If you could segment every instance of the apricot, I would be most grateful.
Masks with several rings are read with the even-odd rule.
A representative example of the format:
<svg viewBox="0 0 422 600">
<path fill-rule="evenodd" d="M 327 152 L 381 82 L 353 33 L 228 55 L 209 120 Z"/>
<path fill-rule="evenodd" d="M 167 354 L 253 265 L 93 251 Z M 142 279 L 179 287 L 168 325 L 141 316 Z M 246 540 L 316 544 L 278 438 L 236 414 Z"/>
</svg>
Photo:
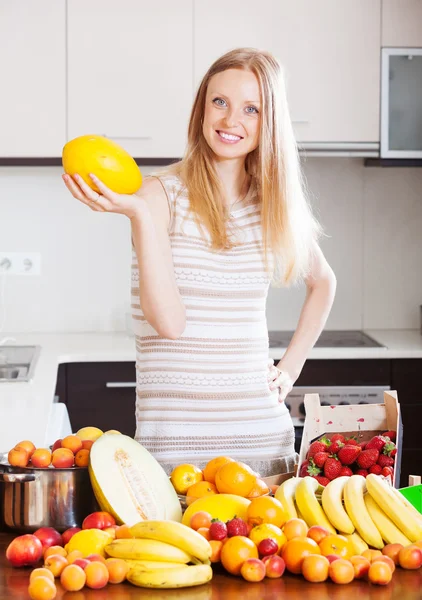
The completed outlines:
<svg viewBox="0 0 422 600">
<path fill-rule="evenodd" d="M 31 463 L 33 467 L 40 468 L 44 468 L 48 467 L 51 463 L 52 458 L 52 454 L 50 450 L 45 448 L 37 448 L 34 452 L 31 458 Z"/>
<path fill-rule="evenodd" d="M 422 565 L 422 549 L 415 544 L 412 544 L 407 546 L 400 550 L 398 557 L 400 566 L 405 569 L 419 569 Z"/>
<path fill-rule="evenodd" d="M 210 540 L 209 543 L 211 547 L 212 552 L 211 553 L 210 559 L 211 563 L 215 563 L 220 562 L 221 558 L 221 550 L 223 546 L 223 541 L 217 540 Z"/>
<path fill-rule="evenodd" d="M 197 530 L 197 534 L 198 533 L 204 537 L 205 537 L 206 540 L 210 541 L 210 532 L 209 528 L 205 527 L 201 527 Z"/>
<path fill-rule="evenodd" d="M 370 563 L 368 559 L 362 556 L 358 555 L 354 555 L 349 559 L 352 564 L 354 568 L 354 579 L 361 579 L 365 578 L 368 572 L 370 567 Z"/>
<path fill-rule="evenodd" d="M 29 582 L 31 583 L 36 577 L 43 576 L 49 578 L 53 583 L 54 581 L 54 576 L 50 570 L 46 568 L 36 568 L 31 572 Z"/>
<path fill-rule="evenodd" d="M 63 448 L 69 449 L 70 450 L 75 454 L 80 450 L 83 448 L 82 441 L 77 435 L 69 435 L 62 439 L 61 446 Z"/>
<path fill-rule="evenodd" d="M 74 463 L 74 454 L 70 449 L 61 447 L 63 448 L 56 449 L 52 455 L 52 465 L 56 468 L 68 468 L 73 467 Z"/>
<path fill-rule="evenodd" d="M 105 531 L 107 533 L 114 539 L 116 538 L 116 533 L 118 526 L 111 526 L 103 529 L 103 531 Z"/>
<path fill-rule="evenodd" d="M 254 582 L 258 582 L 263 580 L 266 574 L 266 568 L 264 563 L 258 558 L 249 558 L 243 563 L 241 567 L 240 572 L 243 578 L 247 581 Z"/>
<path fill-rule="evenodd" d="M 332 562 L 329 567 L 329 576 L 331 580 L 335 583 L 340 584 L 347 584 L 354 580 L 354 567 L 350 561 L 342 558 L 341 558 Z M 390 568 L 386 565 L 385 565 L 388 569 Z"/>
<path fill-rule="evenodd" d="M 382 550 L 382 554 L 389 557 L 394 561 L 395 565 L 399 565 L 399 561 L 398 556 L 400 551 L 404 546 L 400 543 L 392 543 L 384 546 Z"/>
<path fill-rule="evenodd" d="M 55 598 L 57 590 L 56 589 L 55 583 L 51 581 L 48 577 L 44 576 L 40 576 L 33 579 L 30 583 L 28 589 L 28 594 L 32 600 L 52 600 Z"/>
<path fill-rule="evenodd" d="M 373 562 L 373 563 L 378 562 L 383 562 L 389 566 L 393 574 L 394 572 L 396 567 L 394 561 L 389 557 L 385 555 L 383 555 L 380 557 L 376 556 Z"/>
<path fill-rule="evenodd" d="M 209 528 L 211 524 L 212 516 L 211 514 L 205 511 L 198 511 L 192 515 L 191 519 L 189 524 L 192 529 L 197 530 L 203 527 Z"/>
<path fill-rule="evenodd" d="M 116 539 L 132 538 L 134 537 L 131 532 L 129 526 L 125 524 L 124 524 L 120 526 L 117 526 L 116 531 L 116 536 L 115 534 Z"/>
<path fill-rule="evenodd" d="M 76 558 L 78 559 L 74 560 L 72 564 L 74 564 L 80 567 L 84 570 L 86 566 L 91 562 L 85 558 Z"/>
<path fill-rule="evenodd" d="M 66 556 L 68 563 L 69 564 L 73 564 L 77 558 L 78 559 L 83 558 L 83 552 L 79 550 L 73 550 Z"/>
<path fill-rule="evenodd" d="M 90 450 L 94 442 L 91 440 L 82 440 L 82 447 L 83 449 Z"/>
<path fill-rule="evenodd" d="M 101 562 L 105 564 L 106 560 L 102 555 L 95 553 L 93 553 L 85 557 L 89 562 Z"/>
<path fill-rule="evenodd" d="M 14 448 L 9 451 L 8 456 L 8 461 L 11 466 L 20 467 L 26 467 L 29 461 L 29 455 L 26 449 L 22 447 Z"/>
<path fill-rule="evenodd" d="M 130 567 L 125 560 L 117 558 L 111 558 L 106 560 L 106 565 L 109 575 L 109 583 L 116 584 L 123 582 L 125 579 Z"/>
<path fill-rule="evenodd" d="M 285 562 L 280 556 L 276 555 L 272 555 L 270 556 L 265 556 L 262 560 L 265 565 L 266 569 L 266 577 L 271 578 L 280 578 L 283 574 L 286 567 Z"/>
<path fill-rule="evenodd" d="M 61 574 L 64 568 L 68 565 L 68 561 L 65 557 L 61 555 L 56 554 L 54 555 L 50 555 L 45 559 L 44 563 L 44 567 L 50 570 L 55 577 L 59 577 Z"/>
<path fill-rule="evenodd" d="M 81 590 L 84 586 L 86 581 L 86 575 L 83 569 L 79 566 L 74 564 L 70 564 L 63 569 L 60 576 L 60 582 L 64 589 L 71 592 L 77 591 Z"/>
<path fill-rule="evenodd" d="M 310 527 L 307 533 L 307 537 L 311 538 L 312 539 L 318 544 L 326 537 L 331 533 L 325 528 L 321 526 L 315 525 Z"/>
<path fill-rule="evenodd" d="M 55 555 L 60 555 L 64 557 L 67 557 L 67 552 L 64 547 L 56 545 L 55 546 L 51 546 L 45 550 L 44 555 L 44 561 L 48 556 Z"/>
<path fill-rule="evenodd" d="M 367 549 L 363 551 L 361 555 L 366 558 L 368 559 L 371 564 L 377 556 L 382 556 L 382 554 L 380 550 L 372 549 Z"/>
<path fill-rule="evenodd" d="M 307 536 L 308 531 L 308 527 L 306 523 L 303 519 L 296 518 L 292 518 L 285 523 L 282 530 L 286 537 L 288 541 L 296 537 L 303 537 Z"/>
<path fill-rule="evenodd" d="M 86 583 L 87 586 L 92 589 L 100 589 L 106 586 L 109 580 L 109 573 L 106 564 L 103 562 L 97 561 L 93 561 L 85 567 Z"/>
<path fill-rule="evenodd" d="M 24 440 L 15 445 L 15 449 L 23 447 L 28 453 L 30 459 L 36 448 L 36 447 L 32 442 L 28 440 Z"/>
<path fill-rule="evenodd" d="M 392 578 L 392 574 L 390 566 L 386 564 L 379 560 L 375 560 L 370 566 L 368 573 L 368 578 L 371 583 L 381 585 L 386 585 L 390 582 Z"/>
<path fill-rule="evenodd" d="M 80 467 L 87 467 L 89 463 L 89 457 L 90 451 L 82 448 L 75 455 L 75 466 Z"/>
<path fill-rule="evenodd" d="M 304 558 L 302 565 L 302 574 L 307 581 L 312 582 L 324 582 L 328 577 L 328 575 L 330 564 L 328 560 L 325 556 L 319 555 L 309 555 Z"/>
</svg>

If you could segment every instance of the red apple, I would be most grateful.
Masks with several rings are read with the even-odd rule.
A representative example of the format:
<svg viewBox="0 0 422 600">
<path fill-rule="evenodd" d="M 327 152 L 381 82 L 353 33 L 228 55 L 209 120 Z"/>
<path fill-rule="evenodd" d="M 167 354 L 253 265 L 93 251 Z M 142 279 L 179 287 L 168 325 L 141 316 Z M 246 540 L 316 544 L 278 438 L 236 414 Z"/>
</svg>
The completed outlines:
<svg viewBox="0 0 422 600">
<path fill-rule="evenodd" d="M 104 529 L 109 527 L 113 527 L 116 523 L 114 517 L 107 512 L 103 511 L 99 511 L 89 514 L 84 520 L 82 524 L 82 529 Z"/>
<path fill-rule="evenodd" d="M 25 534 L 14 538 L 7 548 L 6 553 L 6 557 L 14 567 L 31 566 L 37 564 L 43 555 L 43 547 L 39 538 L 31 534 Z"/>
<path fill-rule="evenodd" d="M 80 527 L 72 527 L 64 531 L 62 535 L 63 545 L 66 545 L 69 541 L 73 535 L 82 530 L 81 529 Z"/>
<path fill-rule="evenodd" d="M 43 551 L 44 551 L 51 546 L 63 546 L 63 540 L 61 534 L 52 527 L 42 527 L 35 531 L 33 535 L 35 535 L 41 542 L 43 547 Z"/>
</svg>

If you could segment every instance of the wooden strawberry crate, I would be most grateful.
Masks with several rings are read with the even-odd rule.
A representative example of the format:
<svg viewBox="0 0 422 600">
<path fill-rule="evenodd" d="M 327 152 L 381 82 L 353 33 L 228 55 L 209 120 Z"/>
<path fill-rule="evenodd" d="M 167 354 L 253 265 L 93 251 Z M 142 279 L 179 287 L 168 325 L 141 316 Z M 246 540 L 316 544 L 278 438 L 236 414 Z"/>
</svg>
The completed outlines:
<svg viewBox="0 0 422 600">
<path fill-rule="evenodd" d="M 301 465 L 306 458 L 307 452 L 311 443 L 325 434 L 329 437 L 336 432 L 349 437 L 353 436 L 357 437 L 359 442 L 369 441 L 372 437 L 388 430 L 396 430 L 396 439 L 397 453 L 395 459 L 395 463 L 393 483 L 394 487 L 399 488 L 403 431 L 400 408 L 396 391 L 384 391 L 384 404 L 367 404 L 351 405 L 321 406 L 319 394 L 307 394 L 304 399 L 306 415 L 299 457 L 298 473 Z"/>
</svg>

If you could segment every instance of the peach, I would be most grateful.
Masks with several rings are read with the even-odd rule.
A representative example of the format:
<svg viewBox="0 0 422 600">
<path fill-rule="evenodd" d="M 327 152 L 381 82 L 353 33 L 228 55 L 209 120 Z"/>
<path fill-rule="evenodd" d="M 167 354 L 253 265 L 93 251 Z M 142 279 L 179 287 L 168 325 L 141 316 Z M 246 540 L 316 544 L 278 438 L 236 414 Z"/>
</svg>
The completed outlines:
<svg viewBox="0 0 422 600">
<path fill-rule="evenodd" d="M 82 530 L 81 529 L 80 527 L 72 527 L 63 532 L 62 537 L 64 546 L 65 545 L 66 545 L 74 534 Z"/>
<path fill-rule="evenodd" d="M 125 579 L 130 567 L 125 560 L 117 558 L 106 559 L 106 565 L 109 575 L 109 583 L 116 584 L 123 582 Z"/>
<path fill-rule="evenodd" d="M 302 563 L 302 574 L 305 579 L 310 582 L 317 583 L 323 582 L 327 580 L 330 564 L 328 560 L 325 556 L 319 555 L 312 555 L 312 554 L 305 557 Z"/>
<path fill-rule="evenodd" d="M 330 532 L 322 526 L 315 525 L 310 527 L 306 536 L 312 539 L 318 544 L 322 541 L 322 539 L 330 535 Z"/>
<path fill-rule="evenodd" d="M 57 590 L 54 582 L 53 582 L 48 578 L 44 576 L 40 576 L 35 578 L 28 586 L 28 594 L 32 600 L 52 600 L 55 598 Z"/>
<path fill-rule="evenodd" d="M 52 458 L 52 454 L 49 449 L 43 448 L 37 448 L 34 452 L 31 458 L 31 465 L 36 468 L 44 468 L 48 467 L 51 463 Z"/>
<path fill-rule="evenodd" d="M 398 565 L 399 563 L 398 559 L 398 555 L 400 551 L 404 546 L 400 543 L 392 543 L 384 546 L 382 550 L 382 554 L 389 557 L 394 561 L 395 565 Z"/>
<path fill-rule="evenodd" d="M 28 440 L 24 440 L 15 445 L 15 449 L 22 447 L 26 450 L 30 459 L 36 448 L 34 444 L 30 441 Z"/>
<path fill-rule="evenodd" d="M 280 578 L 283 574 L 285 570 L 285 561 L 279 556 L 277 555 L 265 556 L 262 561 L 266 568 L 266 576 L 269 578 Z"/>
<path fill-rule="evenodd" d="M 263 580 L 266 574 L 266 567 L 264 563 L 260 559 L 256 558 L 249 558 L 242 564 L 240 572 L 243 578 L 247 581 L 254 582 L 258 582 Z"/>
<path fill-rule="evenodd" d="M 62 448 L 66 448 L 70 450 L 75 454 L 80 450 L 83 448 L 82 441 L 77 435 L 69 435 L 62 439 L 61 446 Z"/>
<path fill-rule="evenodd" d="M 89 562 L 101 562 L 105 564 L 106 560 L 103 556 L 97 553 L 93 553 L 85 557 Z"/>
<path fill-rule="evenodd" d="M 90 451 L 82 448 L 82 449 L 78 451 L 75 455 L 75 466 L 80 467 L 87 467 L 89 463 L 89 457 Z"/>
<path fill-rule="evenodd" d="M 382 554 L 380 550 L 372 549 L 367 549 L 363 551 L 361 555 L 369 560 L 369 561 L 372 565 L 373 560 L 378 556 L 378 557 L 383 555 Z"/>
<path fill-rule="evenodd" d="M 96 589 L 100 589 L 106 586 L 108 582 L 109 578 L 109 573 L 105 562 L 94 561 L 85 567 L 86 580 L 86 584 L 89 588 Z"/>
<path fill-rule="evenodd" d="M 371 583 L 381 585 L 386 585 L 390 582 L 392 578 L 392 574 L 390 566 L 386 564 L 379 560 L 375 560 L 370 566 L 368 573 L 368 578 Z"/>
<path fill-rule="evenodd" d="M 36 568 L 31 572 L 29 582 L 31 583 L 35 578 L 40 576 L 44 576 L 48 578 L 53 582 L 54 582 L 54 576 L 50 570 L 46 568 Z"/>
<path fill-rule="evenodd" d="M 332 562 L 329 567 L 329 576 L 331 580 L 335 583 L 340 584 L 347 584 L 354 580 L 354 567 L 350 561 L 345 559 L 341 558 Z"/>
<path fill-rule="evenodd" d="M 65 567 L 61 573 L 60 578 L 60 582 L 64 589 L 67 591 L 73 592 L 81 590 L 84 586 L 86 581 L 86 575 L 84 571 L 79 565 L 72 564 Z"/>
<path fill-rule="evenodd" d="M 350 562 L 351 562 L 354 568 L 354 579 L 361 579 L 365 578 L 368 572 L 370 567 L 370 563 L 368 559 L 359 555 L 355 555 L 350 558 Z"/>
<path fill-rule="evenodd" d="M 59 577 L 64 568 L 68 565 L 68 561 L 64 556 L 56 554 L 57 555 L 50 555 L 45 559 L 44 563 L 44 567 L 48 569 L 53 573 L 54 577 Z"/>
<path fill-rule="evenodd" d="M 82 448 L 88 450 L 90 450 L 94 442 L 91 440 L 83 440 L 82 443 Z"/>
<path fill-rule="evenodd" d="M 26 449 L 22 447 L 17 447 L 19 448 L 14 448 L 9 451 L 8 456 L 8 461 L 11 466 L 20 467 L 27 467 L 29 460 L 29 455 Z"/>
<path fill-rule="evenodd" d="M 55 555 L 60 555 L 64 557 L 67 557 L 67 552 L 62 546 L 54 545 L 56 546 L 51 546 L 44 551 L 44 561 L 48 556 Z"/>
<path fill-rule="evenodd" d="M 89 426 L 90 427 L 85 427 L 80 429 L 76 432 L 76 436 L 80 438 L 82 441 L 87 440 L 94 442 L 102 435 L 103 435 L 103 431 L 97 427 L 93 427 Z"/>
<path fill-rule="evenodd" d="M 134 537 L 131 532 L 129 526 L 125 524 L 122 525 L 117 527 L 116 530 L 116 539 L 132 538 Z"/>
<path fill-rule="evenodd" d="M 420 568 L 422 565 L 422 549 L 415 544 L 412 544 L 407 546 L 400 550 L 398 557 L 400 566 L 405 569 L 411 569 L 411 570 Z"/>
<path fill-rule="evenodd" d="M 210 540 L 209 543 L 211 547 L 211 551 L 212 550 L 210 559 L 211 563 L 216 563 L 220 562 L 221 558 L 221 550 L 223 546 L 223 541 L 219 540 Z"/>
<path fill-rule="evenodd" d="M 62 448 L 57 449 L 53 452 L 52 457 L 52 465 L 56 468 L 69 468 L 74 466 L 74 454 L 70 449 L 62 447 Z"/>
<path fill-rule="evenodd" d="M 375 557 L 373 563 L 378 562 L 378 561 L 386 563 L 390 568 L 393 574 L 394 572 L 396 567 L 394 561 L 389 557 L 385 555 L 384 555 L 380 557 Z"/>
<path fill-rule="evenodd" d="M 72 564 L 74 564 L 82 568 L 83 570 L 89 563 L 90 565 L 90 561 L 85 558 L 78 558 L 74 560 Z"/>
<path fill-rule="evenodd" d="M 61 442 L 62 444 L 62 439 L 59 439 L 55 441 L 52 447 L 52 452 L 53 452 L 57 449 L 62 447 Z"/>
<path fill-rule="evenodd" d="M 79 550 L 74 550 L 70 552 L 69 552 L 67 556 L 66 556 L 68 563 L 69 564 L 73 564 L 75 561 L 76 560 L 80 558 L 83 558 L 83 552 Z"/>
</svg>

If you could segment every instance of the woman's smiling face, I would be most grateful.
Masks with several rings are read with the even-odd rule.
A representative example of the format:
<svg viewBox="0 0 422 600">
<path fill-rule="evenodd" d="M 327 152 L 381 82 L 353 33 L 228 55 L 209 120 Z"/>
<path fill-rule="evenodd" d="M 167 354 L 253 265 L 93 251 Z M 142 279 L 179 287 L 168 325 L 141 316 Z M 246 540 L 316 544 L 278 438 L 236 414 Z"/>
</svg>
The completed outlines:
<svg viewBox="0 0 422 600">
<path fill-rule="evenodd" d="M 203 134 L 208 144 L 218 159 L 223 160 L 245 157 L 257 147 L 259 142 L 261 96 L 258 81 L 255 75 L 250 71 L 238 69 L 229 69 L 214 75 L 210 80 L 206 95 L 203 125 Z"/>
</svg>

